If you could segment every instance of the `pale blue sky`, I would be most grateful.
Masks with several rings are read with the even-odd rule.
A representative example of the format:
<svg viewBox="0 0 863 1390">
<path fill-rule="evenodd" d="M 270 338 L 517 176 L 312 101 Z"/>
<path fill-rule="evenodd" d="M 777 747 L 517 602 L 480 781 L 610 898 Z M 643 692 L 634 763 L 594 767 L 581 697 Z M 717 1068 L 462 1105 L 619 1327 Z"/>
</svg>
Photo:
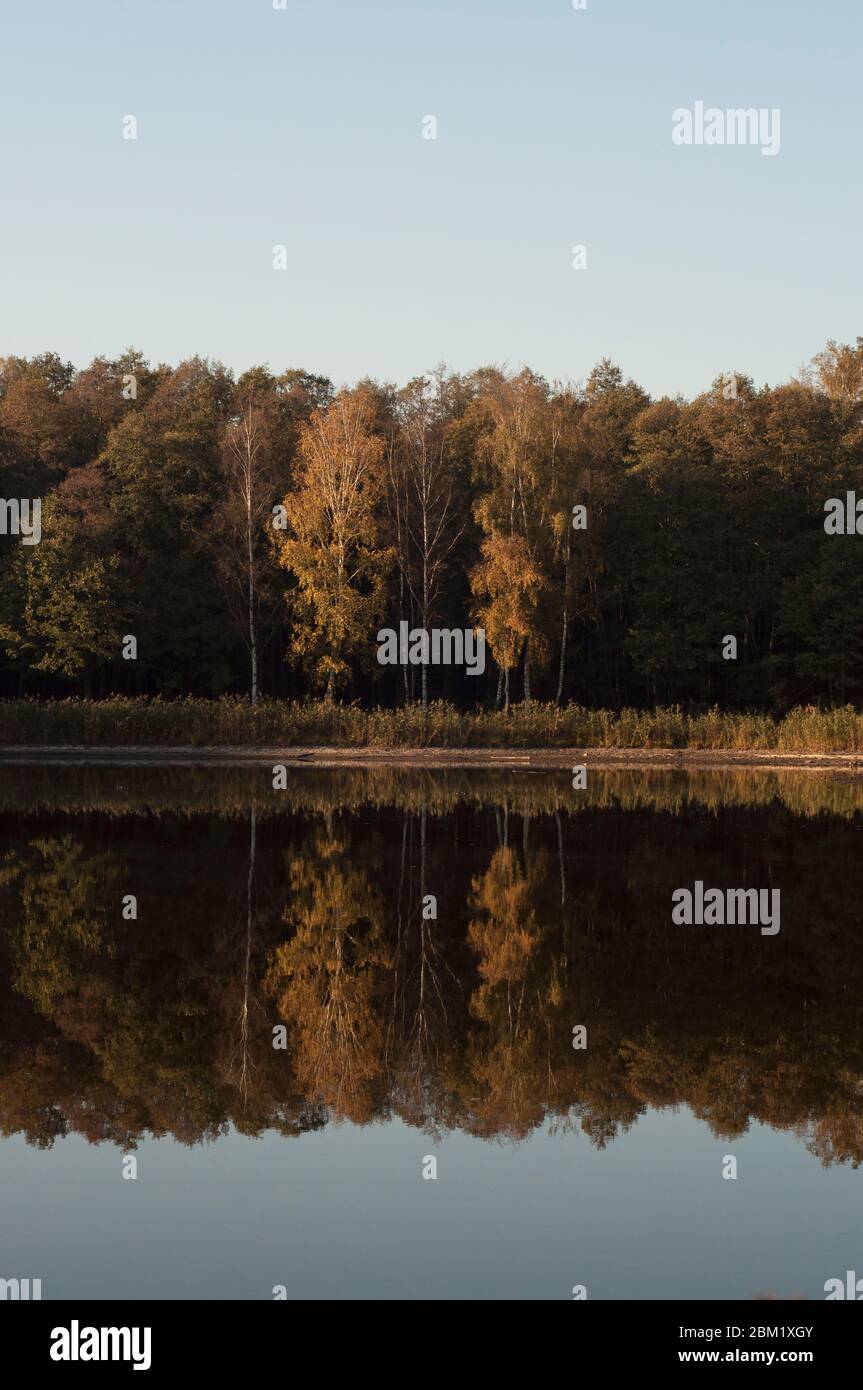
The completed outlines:
<svg viewBox="0 0 863 1390">
<path fill-rule="evenodd" d="M 0 52 L 0 353 L 55 350 L 79 364 L 134 343 L 152 359 L 172 361 L 199 351 L 240 370 L 257 361 L 324 372 L 340 383 L 365 374 L 402 381 L 443 359 L 460 371 L 488 362 L 527 364 L 550 377 L 584 378 L 597 358 L 609 354 L 652 392 L 695 394 L 723 370 L 749 371 L 759 382 L 785 380 L 831 336 L 850 341 L 863 329 L 860 283 L 860 70 L 863 9 L 858 0 L 593 0 L 579 13 L 565 0 L 289 0 L 283 12 L 266 0 L 45 0 L 27 5 L 4 0 Z M 711 106 L 781 108 L 781 151 L 771 160 L 752 147 L 677 147 L 671 142 L 672 110 L 700 100 Z M 588 246 L 588 271 L 570 267 L 575 242 Z M 271 269 L 275 243 L 288 246 L 289 270 Z M 422 140 L 422 117 L 438 117 L 438 140 Z M 137 142 L 120 138 L 127 113 L 139 120 Z"/>
</svg>

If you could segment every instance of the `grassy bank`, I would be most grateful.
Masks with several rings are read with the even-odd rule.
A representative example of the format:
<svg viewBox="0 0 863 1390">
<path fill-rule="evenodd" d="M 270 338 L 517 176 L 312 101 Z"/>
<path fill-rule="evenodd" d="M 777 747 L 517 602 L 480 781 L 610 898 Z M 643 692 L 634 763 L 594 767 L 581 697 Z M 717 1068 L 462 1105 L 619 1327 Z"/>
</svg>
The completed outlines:
<svg viewBox="0 0 863 1390">
<path fill-rule="evenodd" d="M 0 745 L 169 746 L 271 746 L 407 748 L 613 748 L 737 750 L 852 754 L 863 749 L 863 714 L 848 706 L 827 710 L 799 706 L 779 721 L 765 714 L 741 714 L 715 710 L 689 715 L 677 707 L 615 712 L 572 705 L 559 709 L 550 704 L 517 705 L 507 713 L 496 711 L 462 712 L 440 701 L 431 705 L 424 719 L 420 706 L 367 710 L 351 705 L 264 701 L 254 709 L 243 698 L 164 700 L 117 698 L 102 701 L 68 700 L 58 701 L 0 700 Z"/>
</svg>

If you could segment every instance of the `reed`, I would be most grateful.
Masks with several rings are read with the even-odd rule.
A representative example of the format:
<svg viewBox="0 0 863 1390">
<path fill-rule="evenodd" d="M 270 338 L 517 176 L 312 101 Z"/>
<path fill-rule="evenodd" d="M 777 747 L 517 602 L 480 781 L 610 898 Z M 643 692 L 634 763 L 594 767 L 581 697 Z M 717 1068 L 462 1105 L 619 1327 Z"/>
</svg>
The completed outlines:
<svg viewBox="0 0 863 1390">
<path fill-rule="evenodd" d="M 0 746 L 75 745 L 97 747 L 136 745 L 172 747 L 241 746 L 513 748 L 621 748 L 854 753 L 863 749 L 863 714 L 849 705 L 837 708 L 796 707 L 779 720 L 764 714 L 713 710 L 689 714 L 678 706 L 615 712 L 572 704 L 563 707 L 537 702 L 515 706 L 507 712 L 478 709 L 464 712 L 445 702 L 433 702 L 425 713 L 417 703 L 393 709 L 363 709 L 357 704 L 263 701 L 253 708 L 244 697 L 228 697 L 212 700 L 114 697 L 103 701 L 22 699 L 0 701 Z"/>
</svg>

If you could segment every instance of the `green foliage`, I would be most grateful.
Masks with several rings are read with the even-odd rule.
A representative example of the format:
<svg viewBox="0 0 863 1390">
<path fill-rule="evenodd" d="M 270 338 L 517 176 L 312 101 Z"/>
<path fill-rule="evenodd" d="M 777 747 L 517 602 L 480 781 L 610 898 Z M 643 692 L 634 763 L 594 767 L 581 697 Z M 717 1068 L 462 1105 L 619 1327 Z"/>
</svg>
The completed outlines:
<svg viewBox="0 0 863 1390">
<path fill-rule="evenodd" d="M 43 512 L 41 541 L 36 547 L 19 547 L 12 562 L 6 594 L 6 614 L 0 622 L 0 638 L 17 664 L 39 671 L 75 678 L 99 661 L 109 661 L 120 645 L 112 606 L 110 579 L 117 560 L 101 558 L 89 548 L 73 517 L 63 512 L 60 502 L 50 497 Z"/>
</svg>

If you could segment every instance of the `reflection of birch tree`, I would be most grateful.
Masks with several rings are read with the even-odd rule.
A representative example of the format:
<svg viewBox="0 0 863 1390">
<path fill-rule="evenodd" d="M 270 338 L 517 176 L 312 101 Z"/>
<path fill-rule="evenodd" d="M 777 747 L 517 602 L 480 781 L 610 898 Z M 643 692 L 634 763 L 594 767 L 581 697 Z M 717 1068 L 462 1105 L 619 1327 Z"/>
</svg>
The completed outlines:
<svg viewBox="0 0 863 1390">
<path fill-rule="evenodd" d="M 290 901 L 284 915 L 294 934 L 277 948 L 267 984 L 276 994 L 280 1013 L 294 1033 L 297 1075 L 309 1095 L 354 1118 L 367 1118 L 374 1108 L 374 1096 L 382 1090 L 383 1050 L 382 999 L 385 973 L 391 962 L 385 937 L 383 901 L 364 868 L 356 866 L 353 846 L 333 828 L 329 835 L 319 830 L 312 834 L 307 844 L 290 862 Z"/>
<path fill-rule="evenodd" d="M 420 861 L 419 868 L 419 897 L 417 959 L 406 983 L 407 989 L 415 981 L 411 1023 L 406 1040 L 413 1070 L 417 1076 L 426 1065 L 441 1036 L 447 1032 L 448 1016 L 443 976 L 446 971 L 453 983 L 457 979 L 440 952 L 440 928 L 435 920 L 426 919 L 424 905 L 428 890 L 427 863 L 427 808 L 423 804 L 419 818 Z"/>
<path fill-rule="evenodd" d="M 249 1036 L 250 992 L 257 843 L 257 811 L 254 803 L 250 809 L 249 832 L 249 856 L 247 870 L 245 904 L 245 939 L 243 955 L 243 982 L 241 1003 L 237 1023 L 238 1040 L 230 1062 L 231 1070 L 236 1072 L 238 1086 L 245 1105 L 248 1095 L 250 1073 L 254 1065 L 250 1059 Z"/>
<path fill-rule="evenodd" d="M 543 1041 L 542 1019 L 547 1005 L 539 960 L 542 935 L 537 913 L 537 897 L 545 872 L 545 859 L 541 856 L 534 871 L 525 872 L 514 849 L 503 845 L 494 852 L 487 871 L 473 880 L 470 903 L 473 913 L 467 936 L 477 956 L 477 968 L 482 982 L 471 998 L 471 1013 L 486 1025 L 486 1031 L 474 1035 L 472 1069 L 481 1090 L 486 1091 L 482 1109 L 498 1126 L 505 1115 L 504 1124 L 515 1133 L 525 1132 L 541 1121 L 545 1108 L 546 1086 L 537 1082 L 550 1062 Z"/>
<path fill-rule="evenodd" d="M 452 939 L 447 925 L 425 915 L 425 901 L 434 885 L 430 882 L 428 870 L 428 809 L 423 805 L 417 816 L 406 815 L 403 829 L 402 862 L 396 906 L 397 926 L 397 947 L 394 965 L 392 997 L 387 1031 L 388 1053 L 394 1033 L 398 1039 L 398 1065 L 403 1080 L 412 1085 L 420 1084 L 442 1047 L 452 1042 L 451 999 L 454 994 L 463 995 L 462 985 L 447 957 L 447 945 Z"/>
</svg>

